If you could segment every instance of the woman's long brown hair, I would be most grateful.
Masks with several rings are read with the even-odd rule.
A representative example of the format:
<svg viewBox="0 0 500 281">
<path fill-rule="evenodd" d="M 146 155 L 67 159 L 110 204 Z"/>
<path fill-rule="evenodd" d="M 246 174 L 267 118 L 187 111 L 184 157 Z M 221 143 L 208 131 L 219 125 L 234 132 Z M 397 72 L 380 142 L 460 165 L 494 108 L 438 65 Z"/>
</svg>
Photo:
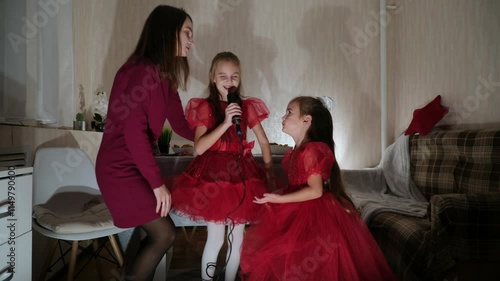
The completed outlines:
<svg viewBox="0 0 500 281">
<path fill-rule="evenodd" d="M 180 88 L 184 90 L 186 89 L 189 72 L 189 65 L 186 57 L 182 57 L 178 56 L 177 51 L 181 48 L 179 40 L 179 34 L 184 23 L 188 18 L 192 21 L 191 17 L 182 9 L 166 5 L 158 5 L 151 13 L 147 19 L 136 47 L 130 58 L 138 62 L 144 60 L 148 60 L 153 64 L 157 65 L 162 76 L 170 82 L 173 89 Z"/>
</svg>

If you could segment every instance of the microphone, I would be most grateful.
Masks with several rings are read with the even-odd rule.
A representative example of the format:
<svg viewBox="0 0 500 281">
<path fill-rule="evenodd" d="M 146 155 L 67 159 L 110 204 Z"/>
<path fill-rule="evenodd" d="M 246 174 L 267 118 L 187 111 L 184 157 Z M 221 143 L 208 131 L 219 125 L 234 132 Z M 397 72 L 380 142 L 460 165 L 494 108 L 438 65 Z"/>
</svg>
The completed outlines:
<svg viewBox="0 0 500 281">
<path fill-rule="evenodd" d="M 237 103 L 238 98 L 238 94 L 236 92 L 236 87 L 233 86 L 228 89 L 228 96 L 227 94 L 228 103 Z M 236 115 L 232 117 L 232 121 L 236 126 L 237 134 L 240 135 L 241 135 L 241 129 L 240 127 L 241 117 L 240 115 Z"/>
</svg>

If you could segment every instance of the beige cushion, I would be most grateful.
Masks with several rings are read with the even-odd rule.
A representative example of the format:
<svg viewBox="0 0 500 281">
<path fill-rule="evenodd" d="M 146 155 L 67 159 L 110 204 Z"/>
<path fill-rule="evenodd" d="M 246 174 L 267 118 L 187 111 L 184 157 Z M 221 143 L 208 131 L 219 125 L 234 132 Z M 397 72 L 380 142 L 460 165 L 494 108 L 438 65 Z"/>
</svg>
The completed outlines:
<svg viewBox="0 0 500 281">
<path fill-rule="evenodd" d="M 40 225 L 56 233 L 67 234 L 83 233 L 107 229 L 114 227 L 111 215 L 100 195 L 95 195 L 78 192 L 64 192 L 56 193 L 47 203 L 37 205 L 33 207 L 33 216 Z"/>
</svg>

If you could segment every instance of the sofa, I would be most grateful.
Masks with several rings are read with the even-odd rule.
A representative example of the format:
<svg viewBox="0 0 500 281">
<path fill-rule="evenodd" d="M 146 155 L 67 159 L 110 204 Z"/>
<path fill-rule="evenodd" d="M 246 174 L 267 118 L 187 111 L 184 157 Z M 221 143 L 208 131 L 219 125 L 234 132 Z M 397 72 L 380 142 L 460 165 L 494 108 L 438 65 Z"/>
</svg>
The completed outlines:
<svg viewBox="0 0 500 281">
<path fill-rule="evenodd" d="M 500 273 L 500 129 L 484 129 L 442 130 L 436 129 L 425 135 L 400 136 L 398 141 L 402 143 L 400 150 L 383 153 L 381 164 L 374 168 L 342 171 L 344 182 L 372 233 L 399 281 L 454 280 L 464 280 L 456 277 L 462 264 L 487 264 L 493 266 L 492 271 Z M 387 173 L 387 162 L 394 164 L 393 170 Z M 395 156 L 403 159 L 394 165 Z M 394 186 L 394 178 L 402 181 Z M 407 190 L 401 193 L 401 184 Z"/>
</svg>

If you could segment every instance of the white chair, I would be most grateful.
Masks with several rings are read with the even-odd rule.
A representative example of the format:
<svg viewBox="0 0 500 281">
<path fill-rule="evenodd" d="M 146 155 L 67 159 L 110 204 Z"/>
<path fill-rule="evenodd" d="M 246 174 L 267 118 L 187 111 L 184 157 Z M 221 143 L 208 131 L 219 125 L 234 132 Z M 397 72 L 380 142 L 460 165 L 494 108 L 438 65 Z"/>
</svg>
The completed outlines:
<svg viewBox="0 0 500 281">
<path fill-rule="evenodd" d="M 93 217 L 89 217 L 88 212 L 82 212 L 90 207 L 99 205 L 100 191 L 97 184 L 94 166 L 84 151 L 77 148 L 59 147 L 57 148 L 40 148 L 35 154 L 33 177 L 33 200 L 34 210 L 33 229 L 44 236 L 52 238 L 47 258 L 39 280 L 45 280 L 46 273 L 52 262 L 59 240 L 67 241 L 71 243 L 70 259 L 68 269 L 67 281 L 73 280 L 75 273 L 75 267 L 78 250 L 86 249 L 79 245 L 80 241 L 93 240 L 94 258 L 103 247 L 99 243 L 100 238 L 108 237 L 114 252 L 114 259 L 121 268 L 123 264 L 123 256 L 114 235 L 125 230 L 112 226 L 112 219 L 94 225 Z M 44 210 L 48 214 L 53 216 L 48 219 L 51 224 L 47 224 L 40 210 Z M 109 210 L 101 202 L 100 207 L 101 215 L 103 211 L 110 218 Z M 99 262 L 97 262 L 99 272 L 100 268 Z"/>
</svg>

